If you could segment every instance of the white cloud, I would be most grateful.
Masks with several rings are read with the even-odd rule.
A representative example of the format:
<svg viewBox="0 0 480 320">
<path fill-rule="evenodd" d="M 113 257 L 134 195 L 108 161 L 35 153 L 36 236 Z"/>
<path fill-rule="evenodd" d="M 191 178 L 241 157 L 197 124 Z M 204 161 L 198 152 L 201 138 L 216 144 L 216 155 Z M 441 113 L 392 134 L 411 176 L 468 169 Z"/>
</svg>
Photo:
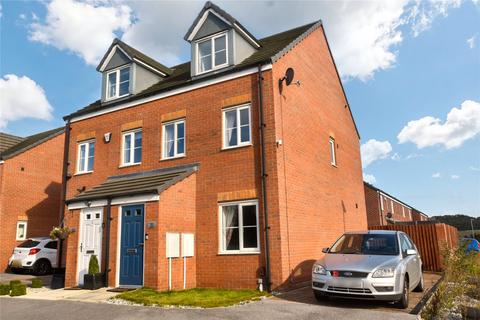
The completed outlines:
<svg viewBox="0 0 480 320">
<path fill-rule="evenodd" d="M 126 31 L 131 24 L 132 15 L 130 7 L 126 5 L 104 2 L 90 2 L 86 3 L 73 0 L 53 0 L 46 5 L 47 9 L 47 14 L 45 22 L 33 22 L 30 26 L 31 28 L 29 36 L 30 40 L 53 46 L 61 50 L 67 50 L 74 53 L 83 59 L 87 64 L 96 65 L 99 61 L 115 36 L 115 32 L 121 32 Z M 157 32 L 157 30 L 151 30 L 151 32 Z"/>
<path fill-rule="evenodd" d="M 455 179 L 453 180 L 458 179 L 461 177 L 458 175 L 453 174 L 452 176 L 451 174 L 451 179 Z"/>
<path fill-rule="evenodd" d="M 368 183 L 373 184 L 377 183 L 376 182 L 376 178 L 373 175 L 364 173 L 363 176 L 363 180 Z"/>
<path fill-rule="evenodd" d="M 45 120 L 49 120 L 52 119 L 52 113 L 53 109 L 47 99 L 43 88 L 34 81 L 26 76 L 19 77 L 13 74 L 9 74 L 0 79 L 0 129 L 5 128 L 9 122 L 25 118 L 33 118 Z"/>
<path fill-rule="evenodd" d="M 437 172 L 433 174 L 432 173 L 432 178 L 440 178 L 441 176 L 442 175 L 438 172 Z"/>
<path fill-rule="evenodd" d="M 473 49 L 475 47 L 476 41 L 476 35 L 475 35 L 471 37 L 466 40 L 466 42 L 470 49 Z"/>
<path fill-rule="evenodd" d="M 397 136 L 399 143 L 413 142 L 420 149 L 426 147 L 433 146 L 438 144 L 443 145 L 448 149 L 456 148 L 462 145 L 465 141 L 474 137 L 480 133 L 480 103 L 471 100 L 467 100 L 462 103 L 460 108 L 452 108 L 448 114 L 446 121 L 442 124 L 440 119 L 431 116 L 427 116 L 417 120 L 410 121 L 401 131 Z"/>
<path fill-rule="evenodd" d="M 449 12 L 453 8 L 458 8 L 462 4 L 462 0 L 431 0 L 427 1 L 423 0 L 416 0 L 412 2 L 411 7 L 409 11 L 409 15 L 408 19 L 411 24 L 412 31 L 415 37 L 421 33 L 431 28 L 433 21 L 439 17 L 447 17 Z"/>
<path fill-rule="evenodd" d="M 340 72 L 344 79 L 355 78 L 368 81 L 376 72 L 394 67 L 398 53 L 396 48 L 403 40 L 401 28 L 406 25 L 417 30 L 415 35 L 428 28 L 416 26 L 422 21 L 427 27 L 438 16 L 445 16 L 450 8 L 457 6 L 457 2 L 421 2 L 417 0 L 399 0 L 395 1 L 369 1 L 365 2 L 351 1 L 332 2 L 328 1 L 258 1 L 249 3 L 228 1 L 216 3 L 237 18 L 258 38 L 321 19 L 324 24 L 329 41 Z M 73 52 L 81 57 L 89 64 L 95 65 L 99 60 L 116 34 L 128 43 L 168 66 L 187 60 L 190 54 L 188 43 L 183 40 L 183 36 L 205 2 L 165 1 L 88 0 L 84 4 L 74 0 L 54 0 L 47 4 L 47 21 L 32 23 L 31 39 Z"/>
<path fill-rule="evenodd" d="M 361 150 L 362 164 L 364 168 L 368 167 L 372 163 L 378 160 L 387 158 L 392 151 L 392 147 L 389 141 L 378 141 L 374 139 L 370 139 L 365 143 L 361 145 Z"/>
</svg>

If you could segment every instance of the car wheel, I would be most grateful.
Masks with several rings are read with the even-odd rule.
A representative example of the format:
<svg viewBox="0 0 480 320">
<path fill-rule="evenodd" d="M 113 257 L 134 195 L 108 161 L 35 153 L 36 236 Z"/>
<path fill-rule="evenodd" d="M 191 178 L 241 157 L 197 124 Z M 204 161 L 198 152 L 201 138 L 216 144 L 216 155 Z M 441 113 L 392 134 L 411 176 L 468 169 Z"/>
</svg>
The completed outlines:
<svg viewBox="0 0 480 320">
<path fill-rule="evenodd" d="M 418 284 L 415 288 L 414 291 L 417 292 L 423 292 L 424 290 L 424 283 L 423 272 L 420 278 L 420 280 Z"/>
<path fill-rule="evenodd" d="M 320 292 L 316 290 L 313 290 L 314 295 L 316 300 L 319 302 L 325 301 L 326 297 L 325 295 L 324 295 Z"/>
<path fill-rule="evenodd" d="M 33 267 L 33 273 L 36 275 L 44 275 L 50 273 L 51 269 L 51 266 L 49 262 L 45 260 L 40 260 L 35 263 Z"/>
<path fill-rule="evenodd" d="M 409 278 L 405 277 L 403 288 L 402 295 L 401 299 L 397 301 L 395 305 L 396 305 L 397 308 L 405 309 L 408 307 L 409 301 L 409 284 L 408 279 Z"/>
</svg>

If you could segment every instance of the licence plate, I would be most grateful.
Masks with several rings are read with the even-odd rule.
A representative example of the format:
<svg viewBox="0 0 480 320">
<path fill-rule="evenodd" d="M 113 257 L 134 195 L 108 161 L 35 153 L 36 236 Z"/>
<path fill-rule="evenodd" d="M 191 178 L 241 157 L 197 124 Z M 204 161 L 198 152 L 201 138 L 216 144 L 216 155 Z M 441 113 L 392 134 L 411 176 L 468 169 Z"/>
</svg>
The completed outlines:
<svg viewBox="0 0 480 320">
<path fill-rule="evenodd" d="M 22 262 L 19 260 L 13 260 L 11 266 L 12 267 L 17 268 L 21 268 L 22 266 Z"/>
<path fill-rule="evenodd" d="M 356 288 L 363 288 L 363 283 L 361 279 L 353 279 L 337 278 L 335 282 L 337 284 L 335 285 L 341 287 Z"/>
</svg>

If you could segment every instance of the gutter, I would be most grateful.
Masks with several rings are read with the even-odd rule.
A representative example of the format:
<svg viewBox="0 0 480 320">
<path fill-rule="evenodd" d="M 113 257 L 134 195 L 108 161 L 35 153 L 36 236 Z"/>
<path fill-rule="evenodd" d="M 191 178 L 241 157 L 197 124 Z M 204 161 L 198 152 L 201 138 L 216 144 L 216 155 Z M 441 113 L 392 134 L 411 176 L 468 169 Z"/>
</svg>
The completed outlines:
<svg viewBox="0 0 480 320">
<path fill-rule="evenodd" d="M 262 82 L 264 79 L 262 75 L 262 66 L 260 63 L 258 66 L 258 86 L 259 108 L 259 127 L 260 143 L 261 165 L 261 174 L 263 205 L 263 209 L 265 229 L 265 283 L 267 292 L 271 292 L 271 277 L 270 262 L 269 239 L 269 231 L 270 227 L 268 221 L 268 215 L 267 194 L 266 181 L 267 175 L 266 171 L 265 148 L 264 130 L 265 126 L 264 120 L 263 99 L 263 89 Z"/>
</svg>

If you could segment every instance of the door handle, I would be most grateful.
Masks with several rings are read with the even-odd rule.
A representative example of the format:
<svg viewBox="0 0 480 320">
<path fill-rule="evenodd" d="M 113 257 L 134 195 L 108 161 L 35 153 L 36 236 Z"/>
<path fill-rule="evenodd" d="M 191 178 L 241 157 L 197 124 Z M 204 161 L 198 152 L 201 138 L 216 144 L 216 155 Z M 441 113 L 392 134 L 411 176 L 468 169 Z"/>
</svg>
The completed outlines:
<svg viewBox="0 0 480 320">
<path fill-rule="evenodd" d="M 80 252 L 83 252 L 83 243 L 81 243 L 80 246 Z"/>
</svg>

